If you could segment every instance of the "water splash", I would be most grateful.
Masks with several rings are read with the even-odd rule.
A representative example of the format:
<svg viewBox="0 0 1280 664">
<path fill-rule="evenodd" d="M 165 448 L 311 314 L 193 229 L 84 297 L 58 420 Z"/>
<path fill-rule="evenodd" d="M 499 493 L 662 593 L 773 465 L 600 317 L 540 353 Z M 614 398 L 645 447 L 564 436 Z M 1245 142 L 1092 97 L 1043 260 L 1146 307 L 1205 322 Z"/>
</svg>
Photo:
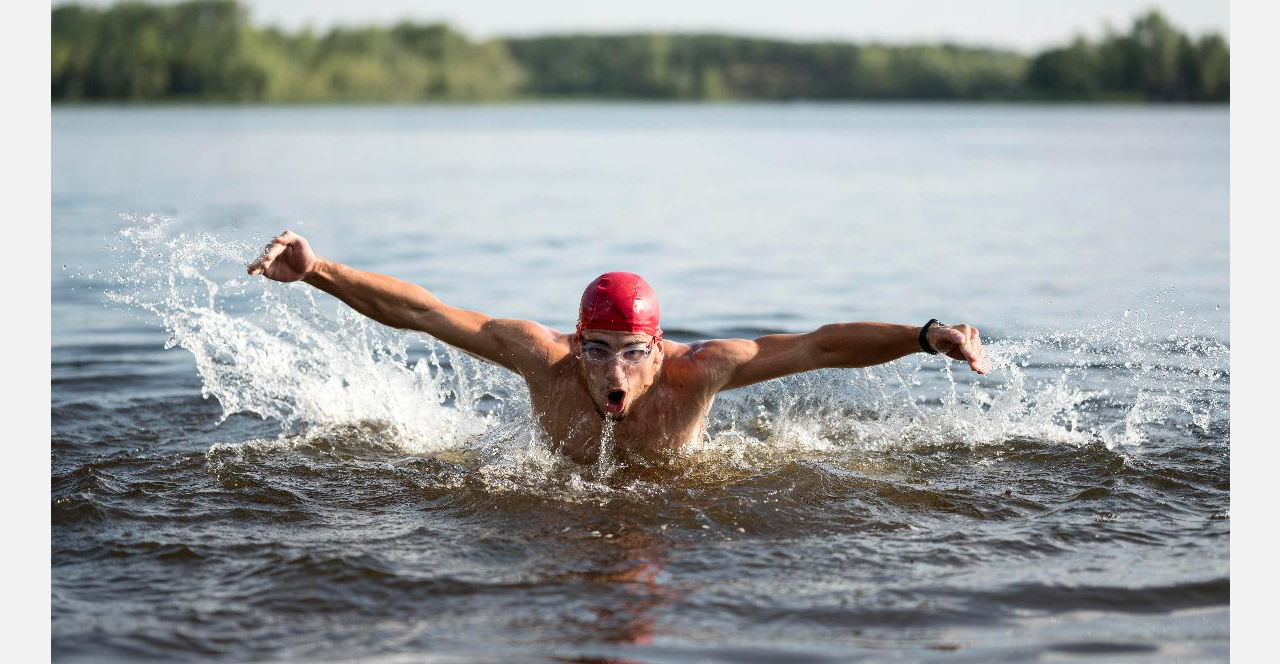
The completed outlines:
<svg viewBox="0 0 1280 664">
<path fill-rule="evenodd" d="M 1141 445 L 1155 429 L 1195 429 L 1204 432 L 1229 422 L 1229 348 L 1213 340 L 1148 335 L 1136 320 L 1122 327 L 1115 321 L 1101 321 L 1078 333 L 1057 332 L 1025 339 L 999 340 L 985 344 L 992 367 L 989 376 L 978 378 L 962 364 L 940 358 L 915 357 L 861 370 L 828 370 L 784 378 L 723 399 L 712 413 L 712 438 L 702 446 L 724 452 L 741 447 L 739 440 L 763 440 L 770 448 L 824 451 L 852 448 L 871 450 L 942 445 L 993 446 L 1018 437 L 1074 445 L 1101 443 L 1110 449 Z"/>
<path fill-rule="evenodd" d="M 120 232 L 134 258 L 104 278 L 113 285 L 106 293 L 108 300 L 154 313 L 169 335 L 165 348 L 180 347 L 191 353 L 202 381 L 202 396 L 217 398 L 225 418 L 241 412 L 279 421 L 284 431 L 365 421 L 385 423 L 405 448 L 422 453 L 451 447 L 484 431 L 496 413 L 497 393 L 512 401 L 514 382 L 486 364 L 464 360 L 459 352 L 419 335 L 382 327 L 343 307 L 330 314 L 322 310 L 310 288 L 299 284 L 280 284 L 244 275 L 244 266 L 258 254 L 256 246 L 203 234 L 172 233 L 173 220 L 152 215 L 124 218 L 131 225 Z"/>
<path fill-rule="evenodd" d="M 600 436 L 597 469 L 599 476 L 606 479 L 617 469 L 617 463 L 614 458 L 616 421 L 610 418 L 604 418 Z"/>
<path fill-rule="evenodd" d="M 151 215 L 125 217 L 121 266 L 102 277 L 109 282 L 108 300 L 154 314 L 170 336 L 166 346 L 190 351 L 202 380 L 202 395 L 218 399 L 225 417 L 245 412 L 281 423 L 281 438 L 368 422 L 393 446 L 414 455 L 463 451 L 491 491 L 521 490 L 532 485 L 564 495 L 601 495 L 616 479 L 623 461 L 614 457 L 610 426 L 602 433 L 601 454 L 595 466 L 581 467 L 554 453 L 530 416 L 523 384 L 510 373 L 466 356 L 425 336 L 382 327 L 304 286 L 244 276 L 244 265 L 257 255 L 258 244 L 199 234 L 175 233 L 173 220 Z M 1073 445 L 1100 443 L 1110 448 L 1139 445 L 1160 428 L 1209 429 L 1229 421 L 1229 348 L 1215 339 L 1195 335 L 1176 318 L 1137 308 L 1082 329 L 990 342 L 991 376 L 979 378 L 944 359 L 919 356 L 864 370 L 828 370 L 799 375 L 722 395 L 709 419 L 707 435 L 682 451 L 683 459 L 709 460 L 719 469 L 771 467 L 801 457 L 830 457 L 877 450 L 942 445 L 987 446 L 1020 437 Z"/>
</svg>

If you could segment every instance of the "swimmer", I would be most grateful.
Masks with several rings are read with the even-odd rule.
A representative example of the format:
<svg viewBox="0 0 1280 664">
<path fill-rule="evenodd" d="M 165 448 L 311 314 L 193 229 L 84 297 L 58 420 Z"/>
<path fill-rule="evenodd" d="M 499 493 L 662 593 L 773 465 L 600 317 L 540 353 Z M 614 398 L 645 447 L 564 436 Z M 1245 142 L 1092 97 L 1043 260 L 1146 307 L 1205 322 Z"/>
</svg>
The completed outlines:
<svg viewBox="0 0 1280 664">
<path fill-rule="evenodd" d="M 332 295 L 360 313 L 386 326 L 424 332 L 462 351 L 519 374 L 527 385 L 534 414 L 556 448 L 580 462 L 595 459 L 605 420 L 612 420 L 615 448 L 622 450 L 673 450 L 703 434 L 706 418 L 717 393 L 792 374 L 825 368 L 860 368 L 886 363 L 916 352 L 938 353 L 966 362 L 972 370 L 985 375 L 989 367 L 977 329 L 965 324 L 945 325 L 931 319 L 924 327 L 874 322 L 833 323 L 808 333 L 767 335 L 756 339 L 716 339 L 685 344 L 663 339 L 657 295 L 639 275 L 622 272 L 606 273 L 590 283 L 582 295 L 576 330 L 565 334 L 532 321 L 499 318 L 447 305 L 426 289 L 385 275 L 360 270 L 316 256 L 303 236 L 287 231 L 273 239 L 247 272 L 281 282 L 303 281 Z"/>
</svg>

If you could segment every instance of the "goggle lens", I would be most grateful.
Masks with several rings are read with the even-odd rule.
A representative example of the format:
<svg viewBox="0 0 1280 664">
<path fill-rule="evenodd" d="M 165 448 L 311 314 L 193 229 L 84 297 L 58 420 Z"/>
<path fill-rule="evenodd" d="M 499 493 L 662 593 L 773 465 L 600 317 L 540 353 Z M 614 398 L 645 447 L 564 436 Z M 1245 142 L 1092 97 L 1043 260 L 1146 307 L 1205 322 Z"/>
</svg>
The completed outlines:
<svg viewBox="0 0 1280 664">
<path fill-rule="evenodd" d="M 631 345 L 620 351 L 616 352 L 604 344 L 593 342 L 587 342 L 582 345 L 583 357 L 589 362 L 599 364 L 607 363 L 616 356 L 620 358 L 625 364 L 637 365 L 644 362 L 652 352 L 654 341 L 646 345 Z"/>
</svg>

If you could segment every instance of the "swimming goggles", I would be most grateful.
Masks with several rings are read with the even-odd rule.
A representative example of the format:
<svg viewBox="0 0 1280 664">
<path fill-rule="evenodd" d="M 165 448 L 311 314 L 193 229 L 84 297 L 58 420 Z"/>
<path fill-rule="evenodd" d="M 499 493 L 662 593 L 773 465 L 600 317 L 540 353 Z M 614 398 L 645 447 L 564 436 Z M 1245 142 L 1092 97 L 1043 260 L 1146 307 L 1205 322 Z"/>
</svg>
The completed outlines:
<svg viewBox="0 0 1280 664">
<path fill-rule="evenodd" d="M 606 345 L 598 342 L 583 342 L 582 347 L 582 353 L 585 360 L 594 364 L 606 364 L 615 357 L 619 358 L 623 363 L 631 365 L 638 365 L 644 362 L 652 352 L 657 338 L 653 338 L 647 345 L 633 344 L 619 351 L 614 351 Z"/>
</svg>

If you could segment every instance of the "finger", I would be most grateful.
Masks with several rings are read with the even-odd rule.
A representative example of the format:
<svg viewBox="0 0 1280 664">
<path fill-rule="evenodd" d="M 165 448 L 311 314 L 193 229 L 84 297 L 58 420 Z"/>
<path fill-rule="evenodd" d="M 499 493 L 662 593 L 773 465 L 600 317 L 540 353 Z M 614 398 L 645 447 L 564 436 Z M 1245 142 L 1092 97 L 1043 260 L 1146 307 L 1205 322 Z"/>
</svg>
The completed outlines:
<svg viewBox="0 0 1280 664">
<path fill-rule="evenodd" d="M 265 256 L 271 244 L 268 244 L 261 250 L 256 258 L 248 264 L 247 268 L 248 274 L 253 275 L 261 274 L 263 271 Z"/>
<path fill-rule="evenodd" d="M 291 237 L 291 244 L 294 244 L 301 255 L 305 255 L 310 253 L 310 249 L 308 241 L 303 237 L 289 231 L 288 233 Z"/>
<path fill-rule="evenodd" d="M 973 370 L 981 374 L 986 374 L 990 368 L 990 364 L 985 354 L 985 350 L 981 344 L 980 338 L 975 335 L 972 339 L 969 348 L 969 353 L 971 357 L 970 365 Z"/>
<path fill-rule="evenodd" d="M 962 347 L 965 357 L 973 370 L 977 371 L 980 358 L 980 346 L 976 342 L 971 331 L 967 336 Z"/>
<path fill-rule="evenodd" d="M 973 355 L 972 345 L 969 336 L 965 333 L 957 331 L 957 334 L 948 340 L 954 342 L 954 346 L 950 354 L 953 358 L 971 362 Z"/>
<path fill-rule="evenodd" d="M 984 356 L 977 354 L 970 361 L 970 366 L 972 370 L 980 374 L 986 374 L 990 368 L 987 360 Z"/>
<path fill-rule="evenodd" d="M 265 269 L 265 259 L 268 247 L 264 247 L 257 258 L 247 266 L 248 274 L 255 276 L 263 273 Z"/>
<path fill-rule="evenodd" d="M 975 348 L 971 343 L 967 343 L 961 347 L 965 359 L 973 370 L 978 371 L 981 357 Z"/>
<path fill-rule="evenodd" d="M 276 259 L 284 252 L 288 249 L 288 244 L 280 242 L 279 237 L 265 247 L 262 255 L 249 269 L 249 274 L 254 275 L 261 274 L 270 268 Z"/>
<path fill-rule="evenodd" d="M 288 243 L 281 243 L 277 240 L 276 242 L 266 248 L 262 261 L 264 268 L 269 268 L 279 256 L 285 252 L 288 248 Z"/>
</svg>

